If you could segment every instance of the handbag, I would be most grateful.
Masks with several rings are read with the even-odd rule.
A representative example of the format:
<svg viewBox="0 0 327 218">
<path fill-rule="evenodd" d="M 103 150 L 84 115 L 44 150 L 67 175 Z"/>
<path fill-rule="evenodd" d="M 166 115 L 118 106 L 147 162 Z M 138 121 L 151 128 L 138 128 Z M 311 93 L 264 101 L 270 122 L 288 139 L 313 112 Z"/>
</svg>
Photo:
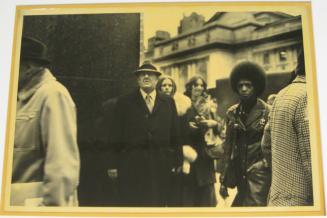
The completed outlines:
<svg viewBox="0 0 327 218">
<path fill-rule="evenodd" d="M 205 148 L 204 149 L 206 153 L 210 158 L 215 159 L 220 159 L 224 157 L 224 153 L 223 142 L 219 136 L 215 134 L 214 133 L 212 128 L 209 128 L 206 132 L 204 136 L 206 144 Z"/>
<path fill-rule="evenodd" d="M 204 150 L 205 150 L 206 154 L 212 159 L 220 159 L 224 157 L 224 150 L 222 144 L 218 144 L 220 145 L 207 145 Z"/>
</svg>

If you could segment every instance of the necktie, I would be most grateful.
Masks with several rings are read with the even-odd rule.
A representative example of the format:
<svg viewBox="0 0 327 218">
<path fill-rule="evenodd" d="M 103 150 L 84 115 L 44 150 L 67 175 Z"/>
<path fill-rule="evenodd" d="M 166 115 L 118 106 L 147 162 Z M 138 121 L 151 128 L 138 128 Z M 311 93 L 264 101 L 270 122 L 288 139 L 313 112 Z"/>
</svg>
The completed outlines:
<svg viewBox="0 0 327 218">
<path fill-rule="evenodd" d="M 151 113 L 152 113 L 153 107 L 153 103 L 152 99 L 150 95 L 146 95 L 145 100 L 147 106 L 150 112 Z"/>
</svg>

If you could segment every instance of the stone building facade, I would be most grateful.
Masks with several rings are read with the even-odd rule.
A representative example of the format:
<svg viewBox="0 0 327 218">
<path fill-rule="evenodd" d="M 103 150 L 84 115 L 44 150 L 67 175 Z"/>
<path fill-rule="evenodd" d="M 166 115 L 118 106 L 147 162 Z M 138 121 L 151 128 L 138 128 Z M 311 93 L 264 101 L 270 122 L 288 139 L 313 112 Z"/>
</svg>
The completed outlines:
<svg viewBox="0 0 327 218">
<path fill-rule="evenodd" d="M 165 74 L 172 76 L 176 81 L 180 91 L 184 91 L 184 85 L 187 80 L 194 75 L 198 74 L 204 77 L 208 84 L 208 89 L 215 89 L 220 81 L 225 81 L 229 76 L 231 69 L 239 62 L 245 60 L 250 60 L 262 65 L 269 75 L 281 75 L 290 73 L 296 65 L 296 59 L 299 48 L 302 46 L 302 30 L 301 17 L 278 12 L 217 12 L 208 21 L 204 22 L 202 15 L 193 13 L 189 16 L 182 19 L 178 28 L 178 35 L 155 41 L 151 41 L 152 45 L 144 54 L 144 59 L 152 61 Z"/>
</svg>

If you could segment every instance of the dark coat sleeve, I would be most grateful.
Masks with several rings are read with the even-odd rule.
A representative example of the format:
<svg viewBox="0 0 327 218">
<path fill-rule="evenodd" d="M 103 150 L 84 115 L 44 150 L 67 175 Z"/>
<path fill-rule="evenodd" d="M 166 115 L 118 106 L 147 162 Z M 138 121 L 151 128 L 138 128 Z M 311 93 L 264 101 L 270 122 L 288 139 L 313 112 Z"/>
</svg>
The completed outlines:
<svg viewBox="0 0 327 218">
<path fill-rule="evenodd" d="M 111 155 L 109 156 L 113 159 L 109 161 L 108 162 L 108 168 L 111 169 L 117 169 L 118 165 L 119 157 L 119 153 L 122 148 L 123 127 L 124 121 L 124 110 L 125 108 L 123 99 L 119 98 L 114 106 L 112 110 L 112 120 L 111 118 L 112 123 L 110 126 L 112 127 L 108 143 L 110 148 Z"/>
<path fill-rule="evenodd" d="M 269 122 L 265 125 L 263 137 L 261 142 L 261 146 L 263 155 L 267 162 L 270 167 L 271 165 L 271 131 Z"/>
<path fill-rule="evenodd" d="M 101 112 L 95 122 L 93 127 L 97 130 L 94 138 L 94 142 L 96 151 L 98 158 L 98 160 L 104 168 L 106 170 L 112 168 L 114 164 L 115 160 L 115 148 L 113 147 L 112 138 L 114 134 L 114 112 L 117 102 L 117 98 L 113 98 L 105 102 L 102 106 Z"/>
<path fill-rule="evenodd" d="M 228 114 L 226 117 L 226 137 L 223 145 L 224 151 L 224 155 L 223 162 L 224 164 L 222 172 L 220 176 L 220 182 L 225 185 L 225 176 L 227 172 L 232 152 L 233 142 L 233 136 L 234 138 L 233 131 L 233 124 L 228 117 Z"/>
</svg>

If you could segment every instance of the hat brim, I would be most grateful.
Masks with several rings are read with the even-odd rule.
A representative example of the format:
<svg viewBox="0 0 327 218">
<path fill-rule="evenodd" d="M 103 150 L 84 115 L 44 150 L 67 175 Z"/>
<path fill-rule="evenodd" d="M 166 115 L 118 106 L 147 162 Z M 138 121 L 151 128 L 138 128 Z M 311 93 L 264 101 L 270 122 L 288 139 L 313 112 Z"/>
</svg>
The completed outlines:
<svg viewBox="0 0 327 218">
<path fill-rule="evenodd" d="M 154 70 L 148 69 L 144 70 L 146 69 L 142 69 L 134 71 L 135 76 L 136 75 L 143 72 L 153 73 L 159 76 L 161 75 L 161 72 Z"/>
</svg>

